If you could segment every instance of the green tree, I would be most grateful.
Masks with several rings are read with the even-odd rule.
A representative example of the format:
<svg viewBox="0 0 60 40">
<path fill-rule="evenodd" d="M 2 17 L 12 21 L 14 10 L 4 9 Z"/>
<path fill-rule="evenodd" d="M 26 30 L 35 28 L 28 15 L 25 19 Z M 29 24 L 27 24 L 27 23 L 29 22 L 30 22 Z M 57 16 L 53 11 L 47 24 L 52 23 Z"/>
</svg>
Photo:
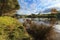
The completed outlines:
<svg viewBox="0 0 60 40">
<path fill-rule="evenodd" d="M 14 12 L 18 9 L 20 8 L 17 0 L 0 0 L 0 15 L 4 15 L 5 13 L 5 16 L 8 12 L 9 14 L 12 13 L 14 10 Z"/>
<path fill-rule="evenodd" d="M 36 15 L 35 14 L 31 14 L 32 19 L 33 18 L 36 18 Z"/>
<path fill-rule="evenodd" d="M 57 15 L 56 13 L 56 17 L 59 21 L 60 19 L 60 13 L 58 13 Z"/>
</svg>

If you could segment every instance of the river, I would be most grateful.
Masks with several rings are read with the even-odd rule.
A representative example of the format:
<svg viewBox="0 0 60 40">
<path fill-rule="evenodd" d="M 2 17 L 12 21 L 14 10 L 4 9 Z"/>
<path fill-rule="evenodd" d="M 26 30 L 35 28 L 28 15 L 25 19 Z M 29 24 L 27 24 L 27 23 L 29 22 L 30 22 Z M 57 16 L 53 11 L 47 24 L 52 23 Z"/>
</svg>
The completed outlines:
<svg viewBox="0 0 60 40">
<path fill-rule="evenodd" d="M 40 25 L 41 23 L 45 25 L 50 26 L 49 20 L 46 18 L 45 19 L 41 18 L 22 18 L 18 20 L 22 23 L 24 23 L 25 19 L 29 19 Z M 58 24 L 54 24 L 53 28 L 54 27 L 57 33 L 58 31 L 60 34 L 60 21 L 57 21 Z"/>
</svg>

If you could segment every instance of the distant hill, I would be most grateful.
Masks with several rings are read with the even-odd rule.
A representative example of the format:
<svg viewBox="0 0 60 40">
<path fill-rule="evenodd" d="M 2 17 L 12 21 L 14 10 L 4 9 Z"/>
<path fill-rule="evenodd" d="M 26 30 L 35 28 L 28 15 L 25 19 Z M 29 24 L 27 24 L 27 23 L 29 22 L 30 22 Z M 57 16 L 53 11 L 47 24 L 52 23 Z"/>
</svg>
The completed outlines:
<svg viewBox="0 0 60 40">
<path fill-rule="evenodd" d="M 45 13 L 51 12 L 51 9 L 49 8 L 47 9 L 46 9 L 42 12 Z"/>
<path fill-rule="evenodd" d="M 51 8 L 48 8 L 44 10 L 43 13 L 46 13 L 51 12 Z M 55 8 L 59 11 L 60 11 L 60 8 L 54 7 Z"/>
</svg>

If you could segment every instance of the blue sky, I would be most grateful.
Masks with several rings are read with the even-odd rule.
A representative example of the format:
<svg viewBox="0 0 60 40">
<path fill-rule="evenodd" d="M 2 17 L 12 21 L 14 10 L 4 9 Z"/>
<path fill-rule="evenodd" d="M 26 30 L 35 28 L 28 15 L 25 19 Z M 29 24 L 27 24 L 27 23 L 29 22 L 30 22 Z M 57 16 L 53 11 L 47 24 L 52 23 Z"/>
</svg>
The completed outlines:
<svg viewBox="0 0 60 40">
<path fill-rule="evenodd" d="M 48 8 L 55 7 L 56 7 L 60 8 L 60 0 L 18 0 L 19 4 L 21 8 L 19 9 L 17 13 L 20 14 L 29 14 L 33 13 L 37 14 L 41 11 L 43 11 Z"/>
</svg>

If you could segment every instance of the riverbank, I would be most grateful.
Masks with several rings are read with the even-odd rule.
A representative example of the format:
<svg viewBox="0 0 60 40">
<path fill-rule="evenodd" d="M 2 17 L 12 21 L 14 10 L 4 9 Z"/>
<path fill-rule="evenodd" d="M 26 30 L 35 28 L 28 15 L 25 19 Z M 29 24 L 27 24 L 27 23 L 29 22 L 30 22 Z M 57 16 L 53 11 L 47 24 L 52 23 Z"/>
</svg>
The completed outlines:
<svg viewBox="0 0 60 40">
<path fill-rule="evenodd" d="M 29 26 L 27 31 L 30 33 L 30 36 L 32 34 L 32 36 L 40 35 L 41 36 L 43 32 L 46 32 L 44 31 L 45 29 L 44 28 L 51 27 L 51 26 L 48 20 L 45 21 L 42 20 L 39 21 L 39 19 L 36 19 L 34 18 L 34 20 L 31 20 L 33 22 L 32 25 L 28 24 Z M 52 36 L 52 34 L 49 34 L 49 35 L 51 35 L 51 38 L 53 38 L 54 40 L 59 40 L 60 39 L 59 37 L 60 37 L 60 24 L 55 24 L 52 26 L 54 30 L 54 33 L 53 34 L 54 36 Z M 25 20 L 23 18 L 21 19 L 19 21 L 21 21 L 23 24 Z M 38 32 L 38 31 L 35 30 L 39 30 L 41 33 Z M 53 31 L 49 32 L 52 33 Z M 25 22 L 27 26 L 27 23 Z M 29 18 L 29 20 L 31 19 Z M 50 29 L 48 29 L 46 31 Z M 43 31 L 41 32 L 41 30 Z M 39 28 L 37 29 L 37 28 Z M 33 32 L 31 33 L 31 32 Z M 35 33 L 35 32 L 37 32 Z M 43 28 L 43 29 L 42 29 Z M 44 29 L 44 30 L 43 29 Z M 52 29 L 51 29 L 52 30 Z M 39 34 L 38 34 L 39 33 Z M 47 33 L 48 34 L 48 33 Z M 49 37 L 49 36 L 48 36 Z M 37 37 L 36 37 L 37 38 Z M 38 37 L 39 38 L 39 37 Z M 50 40 L 50 39 L 49 39 Z"/>
</svg>

